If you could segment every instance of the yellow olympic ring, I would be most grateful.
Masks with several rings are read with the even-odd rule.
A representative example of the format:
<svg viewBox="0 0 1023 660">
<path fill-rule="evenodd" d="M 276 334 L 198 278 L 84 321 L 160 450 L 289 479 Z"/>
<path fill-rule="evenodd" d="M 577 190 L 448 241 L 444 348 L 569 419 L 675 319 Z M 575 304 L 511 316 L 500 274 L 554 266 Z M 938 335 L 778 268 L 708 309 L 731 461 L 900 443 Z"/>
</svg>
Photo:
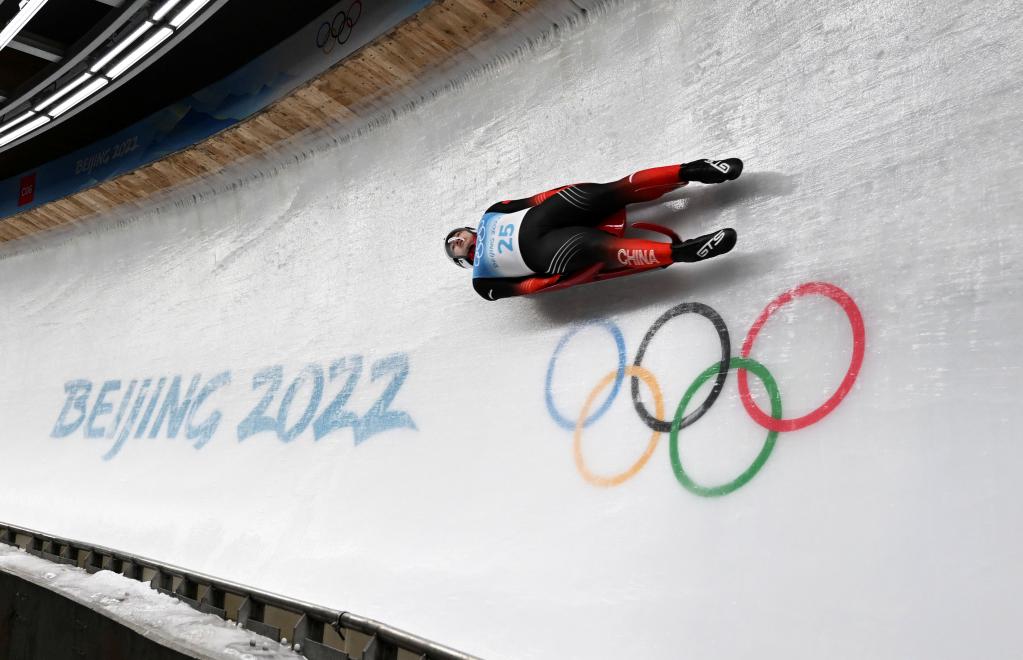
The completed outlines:
<svg viewBox="0 0 1023 660">
<path fill-rule="evenodd" d="M 584 479 L 594 485 L 606 487 L 617 486 L 629 479 L 641 470 L 652 455 L 657 445 L 661 432 L 654 431 L 644 452 L 634 464 L 623 472 L 609 476 L 598 475 L 590 471 L 584 461 L 581 444 L 582 432 L 589 412 L 597 395 L 619 376 L 620 372 L 616 369 L 611 371 L 599 382 L 586 399 L 575 427 L 573 442 L 574 457 L 577 468 Z M 662 393 L 653 374 L 645 368 L 634 365 L 625 366 L 625 375 L 638 378 L 644 382 L 654 397 L 655 414 L 658 419 L 663 418 L 664 408 Z"/>
</svg>

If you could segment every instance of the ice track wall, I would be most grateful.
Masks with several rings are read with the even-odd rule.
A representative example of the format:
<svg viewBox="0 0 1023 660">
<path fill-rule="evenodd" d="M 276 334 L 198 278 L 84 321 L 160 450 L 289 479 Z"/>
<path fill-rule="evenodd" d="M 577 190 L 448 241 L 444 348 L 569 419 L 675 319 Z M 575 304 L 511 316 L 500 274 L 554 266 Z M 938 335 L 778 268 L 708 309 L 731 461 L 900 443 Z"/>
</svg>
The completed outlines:
<svg viewBox="0 0 1023 660">
<path fill-rule="evenodd" d="M 307 600 L 359 612 L 485 657 L 1008 657 L 1015 653 L 1021 554 L 1018 395 L 1021 349 L 1021 17 L 1015 2 L 905 2 L 884 3 L 630 2 L 610 6 L 388 122 L 286 167 L 257 172 L 131 218 L 115 218 L 5 254 L 0 263 L 0 446 L 3 452 L 0 518 L 70 537 L 89 539 Z M 717 187 L 694 185 L 659 203 L 630 208 L 630 217 L 664 222 L 687 236 L 733 225 L 740 244 L 727 258 L 532 299 L 484 302 L 441 254 L 440 238 L 451 225 L 474 223 L 489 203 L 575 181 L 610 180 L 639 168 L 708 156 L 734 156 L 748 163 L 740 181 Z M 669 421 L 682 399 L 696 420 L 675 435 L 641 412 Z M 731 365 L 712 406 L 718 363 Z"/>
</svg>

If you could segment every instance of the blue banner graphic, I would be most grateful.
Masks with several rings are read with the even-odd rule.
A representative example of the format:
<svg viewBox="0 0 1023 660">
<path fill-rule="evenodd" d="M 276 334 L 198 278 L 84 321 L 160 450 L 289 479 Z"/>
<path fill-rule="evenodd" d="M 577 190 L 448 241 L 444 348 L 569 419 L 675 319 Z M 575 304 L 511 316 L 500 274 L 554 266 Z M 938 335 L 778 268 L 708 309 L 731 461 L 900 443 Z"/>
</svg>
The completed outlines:
<svg viewBox="0 0 1023 660">
<path fill-rule="evenodd" d="M 232 74 L 184 99 L 108 137 L 37 168 L 0 181 L 0 218 L 4 218 L 71 195 L 131 171 L 195 144 L 251 116 L 326 70 L 429 4 L 430 0 L 343 0 L 290 37 Z M 32 181 L 30 193 L 26 193 L 26 181 Z"/>
</svg>

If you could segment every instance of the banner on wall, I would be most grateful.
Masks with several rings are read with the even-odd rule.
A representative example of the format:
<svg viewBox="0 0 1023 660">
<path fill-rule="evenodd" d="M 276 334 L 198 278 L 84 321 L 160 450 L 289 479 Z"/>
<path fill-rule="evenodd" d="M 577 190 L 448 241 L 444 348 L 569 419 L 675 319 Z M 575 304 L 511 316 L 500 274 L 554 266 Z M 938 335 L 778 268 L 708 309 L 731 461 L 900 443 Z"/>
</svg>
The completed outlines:
<svg viewBox="0 0 1023 660">
<path fill-rule="evenodd" d="M 195 144 L 246 119 L 328 69 L 429 4 L 430 0 L 343 0 L 287 39 L 230 75 L 110 136 L 28 172 L 0 181 L 0 218 L 4 218 L 62 198 L 134 170 Z"/>
</svg>

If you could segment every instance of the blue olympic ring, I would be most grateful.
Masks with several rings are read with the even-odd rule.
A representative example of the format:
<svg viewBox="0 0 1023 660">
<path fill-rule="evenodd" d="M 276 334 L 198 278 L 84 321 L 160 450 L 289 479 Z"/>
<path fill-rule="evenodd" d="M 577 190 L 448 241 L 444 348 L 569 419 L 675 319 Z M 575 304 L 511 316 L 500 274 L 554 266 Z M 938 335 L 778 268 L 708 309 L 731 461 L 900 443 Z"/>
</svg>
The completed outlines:
<svg viewBox="0 0 1023 660">
<path fill-rule="evenodd" d="M 559 426 L 571 431 L 576 428 L 576 422 L 566 418 L 558 411 L 554 402 L 551 388 L 554 370 L 559 354 L 565 346 L 576 333 L 589 326 L 598 325 L 602 326 L 610 332 L 615 341 L 618 353 L 618 367 L 614 383 L 607 397 L 600 407 L 583 422 L 583 428 L 587 427 L 597 420 L 606 412 L 613 402 L 624 379 L 626 362 L 625 340 L 619 327 L 607 318 L 578 324 L 562 337 L 555 349 L 549 363 L 545 381 L 545 400 L 550 415 Z"/>
</svg>

